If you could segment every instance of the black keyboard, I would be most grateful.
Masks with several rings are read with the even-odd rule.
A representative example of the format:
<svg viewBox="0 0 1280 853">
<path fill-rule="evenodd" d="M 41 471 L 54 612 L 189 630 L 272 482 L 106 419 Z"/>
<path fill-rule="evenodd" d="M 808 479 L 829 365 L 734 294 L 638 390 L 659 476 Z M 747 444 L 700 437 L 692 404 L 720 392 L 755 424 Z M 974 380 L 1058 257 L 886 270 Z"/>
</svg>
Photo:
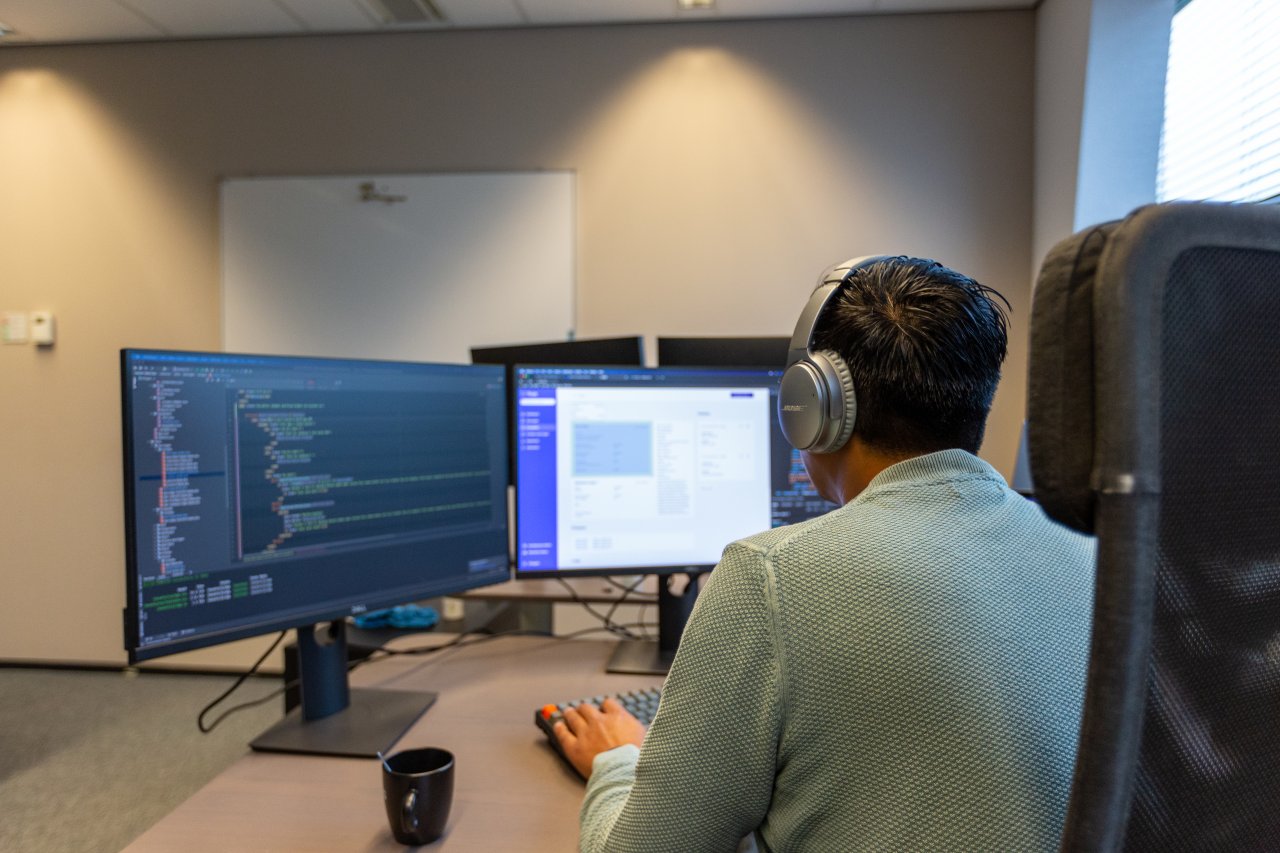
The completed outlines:
<svg viewBox="0 0 1280 853">
<path fill-rule="evenodd" d="M 651 688 L 610 695 L 601 695 L 558 704 L 549 704 L 535 710 L 535 723 L 546 736 L 554 748 L 564 756 L 553 728 L 555 724 L 563 718 L 563 711 L 569 707 L 576 707 L 583 704 L 591 704 L 598 707 L 608 698 L 614 698 L 627 710 L 640 720 L 646 726 L 651 723 L 658 707 L 661 693 L 659 686 Z"/>
</svg>

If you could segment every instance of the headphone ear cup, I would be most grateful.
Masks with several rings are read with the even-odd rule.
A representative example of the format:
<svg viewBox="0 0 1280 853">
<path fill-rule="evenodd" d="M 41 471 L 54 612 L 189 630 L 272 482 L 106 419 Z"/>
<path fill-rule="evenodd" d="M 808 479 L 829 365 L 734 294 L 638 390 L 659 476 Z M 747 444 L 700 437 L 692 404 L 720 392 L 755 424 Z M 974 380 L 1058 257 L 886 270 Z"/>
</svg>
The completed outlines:
<svg viewBox="0 0 1280 853">
<path fill-rule="evenodd" d="M 791 446 L 799 450 L 810 450 L 821 440 L 826 423 L 826 384 L 819 368 L 806 357 L 788 366 L 780 381 L 778 397 L 778 412 L 779 424 L 784 437 Z"/>
<path fill-rule="evenodd" d="M 812 354 L 811 360 L 821 373 L 826 384 L 829 403 L 828 411 L 824 415 L 824 424 L 818 439 L 809 450 L 816 453 L 828 453 L 837 451 L 845 445 L 852 434 L 856 421 L 856 397 L 850 370 L 842 357 L 834 351 L 828 350 Z"/>
<path fill-rule="evenodd" d="M 865 256 L 834 265 L 824 272 L 801 313 L 789 344 L 787 366 L 780 383 L 778 395 L 778 418 L 784 437 L 796 449 L 818 453 L 834 452 L 846 444 L 854 429 L 857 408 L 851 374 L 845 361 L 834 351 L 813 352 L 814 331 L 828 303 L 837 297 L 843 285 L 861 270 L 875 264 L 892 260 L 889 256 Z"/>
</svg>

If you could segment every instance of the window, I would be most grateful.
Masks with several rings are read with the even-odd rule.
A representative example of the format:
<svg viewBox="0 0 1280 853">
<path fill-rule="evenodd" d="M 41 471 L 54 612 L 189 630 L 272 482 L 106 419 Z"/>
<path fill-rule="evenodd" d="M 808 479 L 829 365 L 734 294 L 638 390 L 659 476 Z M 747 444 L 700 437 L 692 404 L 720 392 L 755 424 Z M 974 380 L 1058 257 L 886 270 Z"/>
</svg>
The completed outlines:
<svg viewBox="0 0 1280 853">
<path fill-rule="evenodd" d="M 1275 0 L 1180 0 L 1173 20 L 1165 98 L 1165 112 L 1157 180 L 1157 198 L 1162 201 L 1180 199 L 1280 202 L 1280 49 L 1280 3 Z"/>
</svg>

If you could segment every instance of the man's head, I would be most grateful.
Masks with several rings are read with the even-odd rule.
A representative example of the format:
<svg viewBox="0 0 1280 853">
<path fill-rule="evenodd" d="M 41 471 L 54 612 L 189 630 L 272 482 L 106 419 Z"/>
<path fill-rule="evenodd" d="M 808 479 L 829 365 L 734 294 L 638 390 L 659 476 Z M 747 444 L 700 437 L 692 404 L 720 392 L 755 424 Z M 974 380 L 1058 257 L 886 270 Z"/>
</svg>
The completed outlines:
<svg viewBox="0 0 1280 853">
<path fill-rule="evenodd" d="M 978 451 L 1007 346 L 1007 302 L 999 293 L 931 260 L 900 257 L 883 260 L 855 271 L 828 303 L 814 325 L 811 349 L 835 351 L 848 366 L 857 403 L 853 439 L 886 456 L 910 456 L 951 448 Z"/>
</svg>

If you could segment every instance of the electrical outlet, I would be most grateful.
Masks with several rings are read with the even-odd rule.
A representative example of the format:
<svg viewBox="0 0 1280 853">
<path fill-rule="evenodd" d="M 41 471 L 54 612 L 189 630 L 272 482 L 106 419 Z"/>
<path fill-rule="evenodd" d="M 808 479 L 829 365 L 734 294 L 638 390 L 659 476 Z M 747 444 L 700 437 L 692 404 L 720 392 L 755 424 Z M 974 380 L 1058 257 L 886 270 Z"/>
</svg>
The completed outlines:
<svg viewBox="0 0 1280 853">
<path fill-rule="evenodd" d="M 55 325 L 53 313 L 47 311 L 33 311 L 31 315 L 31 338 L 38 346 L 52 346 L 55 341 Z"/>
</svg>

